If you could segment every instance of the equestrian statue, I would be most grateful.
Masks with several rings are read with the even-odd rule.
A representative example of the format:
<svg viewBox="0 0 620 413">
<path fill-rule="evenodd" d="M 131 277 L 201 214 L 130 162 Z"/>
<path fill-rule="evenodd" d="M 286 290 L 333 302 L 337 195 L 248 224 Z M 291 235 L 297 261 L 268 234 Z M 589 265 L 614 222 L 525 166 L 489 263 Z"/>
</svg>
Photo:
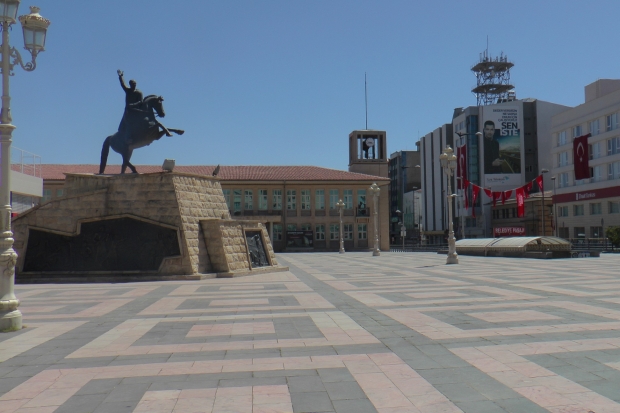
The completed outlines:
<svg viewBox="0 0 620 413">
<path fill-rule="evenodd" d="M 125 93 L 125 110 L 117 132 L 107 137 L 103 143 L 99 174 L 103 174 L 105 170 L 110 147 L 122 156 L 123 161 L 121 169 L 121 174 L 125 173 L 127 166 L 133 173 L 137 173 L 136 169 L 130 162 L 133 150 L 139 148 L 150 145 L 155 140 L 160 139 L 163 135 L 172 136 L 171 131 L 181 136 L 185 131 L 177 129 L 167 128 L 158 121 L 157 117 L 164 118 L 165 114 L 163 107 L 163 97 L 155 95 L 148 95 L 144 99 L 141 91 L 137 89 L 135 80 L 129 80 L 129 88 L 125 84 L 122 71 L 118 70 L 119 81 Z"/>
</svg>

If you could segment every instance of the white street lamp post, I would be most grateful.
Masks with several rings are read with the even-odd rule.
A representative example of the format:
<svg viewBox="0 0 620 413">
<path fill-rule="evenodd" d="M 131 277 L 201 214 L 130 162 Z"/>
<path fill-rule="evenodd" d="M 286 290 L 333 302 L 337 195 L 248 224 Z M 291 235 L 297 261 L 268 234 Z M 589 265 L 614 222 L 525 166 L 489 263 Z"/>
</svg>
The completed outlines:
<svg viewBox="0 0 620 413">
<path fill-rule="evenodd" d="M 341 254 L 345 253 L 344 245 L 343 232 L 343 209 L 345 205 L 341 198 L 336 204 L 336 205 L 339 210 L 339 232 L 340 246 L 339 253 Z"/>
<path fill-rule="evenodd" d="M 38 15 L 39 7 L 30 7 L 31 14 L 18 17 L 23 28 L 24 46 L 31 54 L 32 58 L 30 62 L 24 64 L 20 54 L 15 47 L 11 47 L 9 43 L 9 36 L 10 26 L 16 22 L 17 10 L 21 0 L 0 0 L 0 20 L 2 32 L 1 59 L 2 87 L 2 108 L 0 114 L 1 121 L 0 126 L 1 173 L 0 180 L 0 287 L 0 330 L 17 330 L 22 328 L 22 314 L 17 308 L 20 303 L 14 293 L 15 266 L 17 261 L 17 255 L 12 247 L 14 240 L 11 230 L 10 179 L 10 148 L 12 140 L 12 132 L 15 126 L 11 124 L 12 120 L 10 108 L 9 77 L 15 65 L 19 64 L 25 71 L 33 71 L 36 67 L 36 57 L 39 52 L 44 51 L 46 32 L 50 21 Z"/>
<path fill-rule="evenodd" d="M 375 183 L 373 183 L 370 188 L 370 192 L 373 197 L 373 201 L 374 209 L 373 207 L 374 227 L 374 245 L 373 256 L 380 256 L 379 243 L 379 239 L 378 216 L 378 199 L 380 191 L 379 186 Z"/>
<path fill-rule="evenodd" d="M 447 192 L 448 210 L 449 232 L 448 245 L 449 249 L 446 264 L 458 264 L 458 257 L 456 251 L 454 232 L 453 228 L 452 209 L 452 200 L 453 196 L 451 192 L 451 180 L 456 168 L 457 160 L 451 147 L 447 146 L 439 157 L 442 168 L 447 177 Z"/>
<path fill-rule="evenodd" d="M 553 219 L 553 234 L 556 238 L 558 236 L 557 233 L 557 205 L 555 195 L 555 188 L 556 176 L 552 176 L 551 179 L 553 182 L 553 196 L 552 200 L 553 200 L 554 215 L 552 219 Z"/>
<path fill-rule="evenodd" d="M 542 206 L 541 210 L 542 218 L 542 236 L 546 236 L 545 217 L 545 198 L 544 183 L 543 183 L 542 196 Z M 549 172 L 549 170 L 547 169 L 542 169 L 541 171 L 541 175 L 543 178 L 543 182 L 544 182 L 544 174 Z"/>
</svg>

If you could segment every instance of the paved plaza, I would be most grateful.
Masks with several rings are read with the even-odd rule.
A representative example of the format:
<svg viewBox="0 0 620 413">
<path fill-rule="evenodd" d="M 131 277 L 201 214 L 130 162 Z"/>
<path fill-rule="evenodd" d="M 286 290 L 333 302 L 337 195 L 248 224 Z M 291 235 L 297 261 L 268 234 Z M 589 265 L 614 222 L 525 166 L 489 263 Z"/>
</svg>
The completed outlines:
<svg viewBox="0 0 620 413">
<path fill-rule="evenodd" d="M 367 253 L 316 253 L 312 254 L 279 254 L 277 259 L 291 271 L 230 279 L 112 284 L 16 285 L 26 328 L 18 332 L 0 334 L 0 413 L 200 413 L 351 412 L 492 413 L 620 413 L 620 255 L 604 255 L 600 258 L 554 260 L 460 257 L 460 265 L 445 266 L 445 256 L 429 253 L 383 253 L 379 258 Z"/>
</svg>

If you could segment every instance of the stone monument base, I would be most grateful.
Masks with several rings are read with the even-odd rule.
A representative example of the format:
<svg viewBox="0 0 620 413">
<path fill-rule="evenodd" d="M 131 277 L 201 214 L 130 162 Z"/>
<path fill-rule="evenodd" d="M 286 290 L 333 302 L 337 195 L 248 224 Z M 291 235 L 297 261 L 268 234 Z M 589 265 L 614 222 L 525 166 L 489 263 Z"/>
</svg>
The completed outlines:
<svg viewBox="0 0 620 413">
<path fill-rule="evenodd" d="M 139 281 L 171 279 L 198 279 L 247 275 L 289 269 L 278 265 L 268 233 L 259 221 L 232 220 L 218 179 L 214 177 L 171 172 L 148 174 L 107 175 L 67 174 L 63 197 L 53 199 L 24 213 L 13 220 L 14 248 L 18 254 L 16 282 L 88 282 Z"/>
</svg>

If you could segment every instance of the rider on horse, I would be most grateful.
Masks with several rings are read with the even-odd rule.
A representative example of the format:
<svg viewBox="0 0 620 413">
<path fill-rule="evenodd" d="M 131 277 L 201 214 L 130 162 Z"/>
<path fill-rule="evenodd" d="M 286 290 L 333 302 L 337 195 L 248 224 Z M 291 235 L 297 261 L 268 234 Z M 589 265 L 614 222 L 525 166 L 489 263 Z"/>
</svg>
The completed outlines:
<svg viewBox="0 0 620 413">
<path fill-rule="evenodd" d="M 129 87 L 126 86 L 123 78 L 124 72 L 118 69 L 117 72 L 121 86 L 126 93 L 125 100 L 125 108 L 123 116 L 119 125 L 118 131 L 122 133 L 127 133 L 131 134 L 136 128 L 144 127 L 144 122 L 149 122 L 146 115 L 148 112 L 144 109 L 142 92 L 136 88 L 137 83 L 133 79 L 129 81 Z M 148 126 L 160 126 L 167 136 L 173 136 L 166 127 L 156 120 L 154 120 L 154 124 Z M 132 139 L 128 138 L 129 144 Z"/>
</svg>

